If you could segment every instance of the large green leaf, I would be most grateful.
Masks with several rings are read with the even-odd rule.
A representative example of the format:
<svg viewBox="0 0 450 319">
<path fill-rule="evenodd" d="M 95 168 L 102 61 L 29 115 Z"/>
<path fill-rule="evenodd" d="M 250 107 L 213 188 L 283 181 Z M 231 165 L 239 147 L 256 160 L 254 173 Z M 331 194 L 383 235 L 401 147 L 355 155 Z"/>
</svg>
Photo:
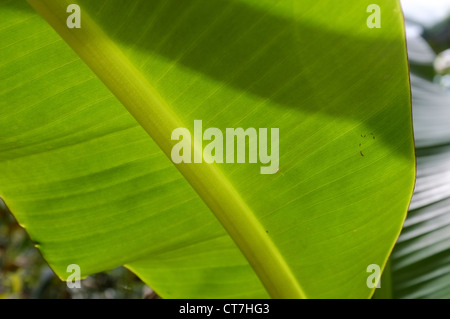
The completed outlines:
<svg viewBox="0 0 450 319">
<path fill-rule="evenodd" d="M 61 278 L 67 278 L 66 265 L 78 263 L 84 275 L 125 264 L 164 297 L 369 297 L 374 291 L 366 286 L 367 266 L 374 263 L 383 267 L 400 231 L 412 192 L 414 177 L 414 159 L 407 64 L 401 12 L 397 1 L 378 1 L 382 11 L 382 28 L 367 28 L 367 8 L 371 1 L 190 0 L 118 1 L 78 1 L 81 7 L 81 29 L 66 28 L 66 6 L 76 1 L 35 1 L 30 2 L 59 34 L 23 2 L 1 1 L 0 28 L 1 47 L 0 84 L 0 195 L 37 244 L 47 261 Z M 271 175 L 260 174 L 260 164 L 173 164 L 168 157 L 175 142 L 170 139 L 172 130 L 180 126 L 192 130 L 195 119 L 203 119 L 203 127 L 280 128 L 280 171 Z"/>
</svg>

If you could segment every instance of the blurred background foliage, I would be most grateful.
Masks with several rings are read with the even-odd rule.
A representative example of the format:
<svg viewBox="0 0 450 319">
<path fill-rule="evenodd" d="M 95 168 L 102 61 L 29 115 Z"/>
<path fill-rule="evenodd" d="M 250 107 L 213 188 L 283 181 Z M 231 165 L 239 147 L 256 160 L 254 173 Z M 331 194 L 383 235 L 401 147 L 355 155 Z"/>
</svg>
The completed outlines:
<svg viewBox="0 0 450 319">
<path fill-rule="evenodd" d="M 390 259 L 391 292 L 385 295 L 396 298 L 450 298 L 450 50 L 450 0 L 402 0 L 407 32 L 408 55 L 410 60 L 414 126 L 417 161 L 417 176 L 416 187 L 407 220 Z M 70 288 L 55 276 L 29 238 L 24 229 L 20 226 L 0 199 L 0 298 L 100 298 L 104 299 L 121 298 L 159 298 L 152 289 L 145 285 L 133 273 L 122 267 L 90 276 L 81 281 L 81 288 Z"/>
<path fill-rule="evenodd" d="M 417 166 L 416 183 L 414 193 L 403 229 L 390 258 L 391 296 L 395 298 L 450 298 L 450 49 L 450 0 L 431 1 L 403 0 L 402 4 L 404 9 L 411 84 L 413 119 Z"/>
</svg>

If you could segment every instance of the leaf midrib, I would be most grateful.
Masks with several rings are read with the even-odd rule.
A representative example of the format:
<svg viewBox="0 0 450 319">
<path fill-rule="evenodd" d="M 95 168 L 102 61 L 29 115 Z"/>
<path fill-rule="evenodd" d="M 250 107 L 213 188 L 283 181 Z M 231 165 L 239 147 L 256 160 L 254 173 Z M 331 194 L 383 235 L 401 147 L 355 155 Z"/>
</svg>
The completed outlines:
<svg viewBox="0 0 450 319">
<path fill-rule="evenodd" d="M 185 127 L 174 112 L 159 95 L 157 91 L 150 85 L 142 73 L 136 69 L 115 44 L 103 32 L 84 10 L 82 14 L 82 25 L 80 29 L 69 29 L 66 25 L 67 14 L 66 9 L 68 5 L 77 2 L 72 0 L 27 0 L 46 20 L 71 47 L 118 99 L 170 159 L 171 145 L 168 139 L 174 129 L 180 127 Z M 214 214 L 243 253 L 272 298 L 302 298 L 306 297 L 297 279 L 292 272 L 279 250 L 266 232 L 255 215 L 229 181 L 215 165 L 203 163 L 199 164 L 188 164 L 184 163 L 176 165 L 176 167 Z"/>
</svg>

